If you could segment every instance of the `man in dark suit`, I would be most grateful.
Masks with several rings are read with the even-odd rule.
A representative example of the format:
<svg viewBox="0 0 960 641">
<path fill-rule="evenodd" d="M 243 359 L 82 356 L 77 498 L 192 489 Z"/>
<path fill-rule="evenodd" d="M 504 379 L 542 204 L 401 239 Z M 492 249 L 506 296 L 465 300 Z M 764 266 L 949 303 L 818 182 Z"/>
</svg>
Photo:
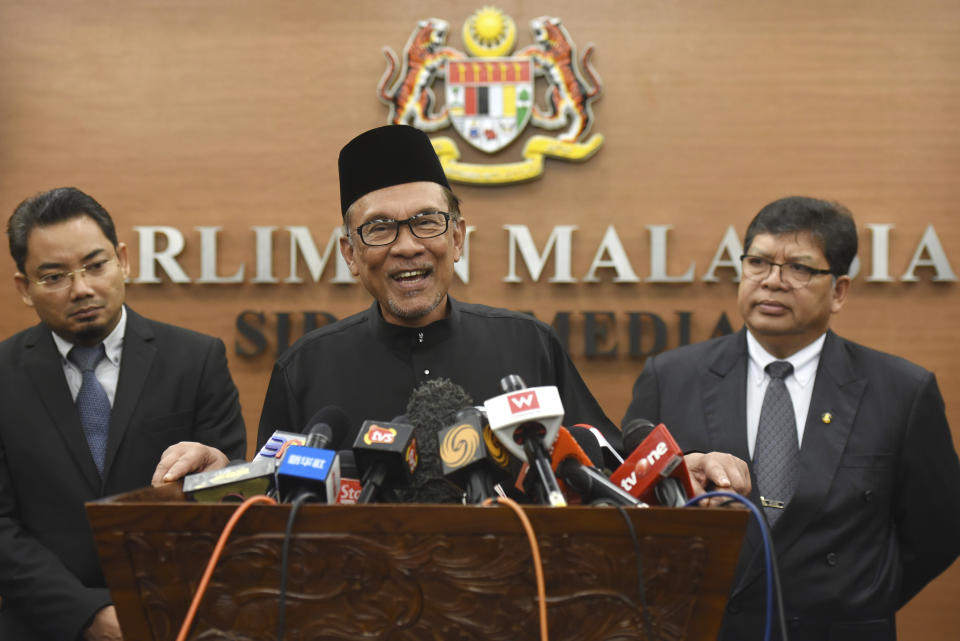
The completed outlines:
<svg viewBox="0 0 960 641">
<path fill-rule="evenodd" d="M 19 204 L 8 224 L 10 248 L 18 270 L 13 279 L 24 302 L 36 310 L 41 323 L 0 342 L 0 596 L 0 639 L 22 641 L 122 638 L 100 567 L 83 502 L 180 477 L 188 472 L 220 466 L 245 453 L 245 433 L 236 389 L 228 372 L 224 344 L 220 340 L 144 318 L 124 306 L 124 282 L 129 273 L 126 247 L 117 241 L 114 225 L 106 211 L 92 198 L 71 187 L 42 193 Z"/>
<path fill-rule="evenodd" d="M 752 496 L 771 524 L 782 584 L 784 606 L 790 640 L 880 641 L 896 639 L 895 612 L 951 563 L 960 552 L 960 468 L 934 374 L 914 364 L 843 339 L 828 330 L 831 317 L 842 309 L 852 283 L 847 270 L 857 251 L 857 231 L 851 216 L 842 205 L 792 196 L 764 206 L 747 229 L 737 305 L 747 327 L 735 334 L 676 349 L 648 360 L 636 384 L 624 422 L 639 417 L 665 423 L 684 450 L 724 451 L 751 462 Z M 723 641 L 762 638 L 764 619 L 764 581 L 759 528 L 748 528 L 721 634 Z"/>
</svg>

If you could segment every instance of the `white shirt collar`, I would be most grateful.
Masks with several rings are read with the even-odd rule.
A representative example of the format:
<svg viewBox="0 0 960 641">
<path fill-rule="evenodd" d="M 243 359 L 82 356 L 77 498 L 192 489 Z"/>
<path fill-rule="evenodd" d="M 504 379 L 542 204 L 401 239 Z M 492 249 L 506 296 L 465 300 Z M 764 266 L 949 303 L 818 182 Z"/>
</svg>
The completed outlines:
<svg viewBox="0 0 960 641">
<path fill-rule="evenodd" d="M 785 360 L 791 363 L 794 369 L 792 375 L 800 386 L 805 387 L 813 378 L 815 374 L 826 335 L 825 333 L 808 345 L 785 359 L 779 359 L 770 354 L 747 329 L 747 342 L 751 375 L 748 379 L 753 381 L 756 386 L 760 386 L 765 380 L 766 375 L 765 368 L 768 364 L 777 360 Z"/>
<path fill-rule="evenodd" d="M 103 341 L 107 358 L 114 366 L 119 366 L 121 356 L 127 316 L 125 305 L 121 306 L 121 316 L 117 325 L 109 335 Z M 67 357 L 74 344 L 62 338 L 55 332 L 51 332 L 56 345 L 64 361 L 68 361 Z"/>
</svg>

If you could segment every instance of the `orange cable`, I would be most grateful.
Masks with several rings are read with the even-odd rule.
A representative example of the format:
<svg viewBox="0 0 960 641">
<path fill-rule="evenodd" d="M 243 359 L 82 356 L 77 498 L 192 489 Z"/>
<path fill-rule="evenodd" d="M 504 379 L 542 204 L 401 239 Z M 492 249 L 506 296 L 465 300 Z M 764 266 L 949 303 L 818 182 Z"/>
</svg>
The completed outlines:
<svg viewBox="0 0 960 641">
<path fill-rule="evenodd" d="M 518 503 L 507 497 L 498 496 L 484 500 L 483 505 L 489 505 L 494 502 L 505 504 L 515 512 L 524 527 L 531 547 L 538 594 L 538 606 L 540 623 L 541 641 L 549 641 L 546 605 L 545 584 L 541 559 L 538 545 L 533 527 L 523 509 Z"/>
<path fill-rule="evenodd" d="M 215 546 L 183 623 L 175 641 L 185 641 L 190 628 L 215 567 L 221 555 L 230 534 L 242 515 L 253 505 L 259 503 L 276 504 L 276 500 L 264 495 L 258 495 L 245 500 L 233 513 L 224 528 Z"/>
</svg>

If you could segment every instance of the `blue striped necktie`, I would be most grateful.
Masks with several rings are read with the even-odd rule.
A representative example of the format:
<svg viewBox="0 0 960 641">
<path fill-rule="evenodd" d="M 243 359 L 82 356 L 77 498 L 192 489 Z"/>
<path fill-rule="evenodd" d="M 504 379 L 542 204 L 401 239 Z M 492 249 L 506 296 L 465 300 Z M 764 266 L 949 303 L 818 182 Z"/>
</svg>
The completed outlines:
<svg viewBox="0 0 960 641">
<path fill-rule="evenodd" d="M 74 346 L 67 357 L 82 371 L 82 383 L 76 401 L 84 433 L 91 453 L 98 470 L 102 477 L 108 437 L 111 406 L 107 394 L 97 378 L 95 372 L 97 365 L 105 356 L 105 349 L 102 343 L 94 347 Z"/>
</svg>

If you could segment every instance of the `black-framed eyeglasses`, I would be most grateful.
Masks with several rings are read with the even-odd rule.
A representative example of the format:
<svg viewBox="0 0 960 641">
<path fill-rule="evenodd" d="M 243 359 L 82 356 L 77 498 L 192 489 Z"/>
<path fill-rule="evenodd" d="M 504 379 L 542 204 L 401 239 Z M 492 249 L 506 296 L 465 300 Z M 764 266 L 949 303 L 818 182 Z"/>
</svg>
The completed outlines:
<svg viewBox="0 0 960 641">
<path fill-rule="evenodd" d="M 418 238 L 425 239 L 440 236 L 447 231 L 450 218 L 450 213 L 439 211 L 425 211 L 404 220 L 397 220 L 384 218 L 371 220 L 355 228 L 363 243 L 369 246 L 382 246 L 391 244 L 398 238 L 400 225 L 406 224 L 413 235 Z"/>
<path fill-rule="evenodd" d="M 43 274 L 36 280 L 30 279 L 37 285 L 49 291 L 56 291 L 69 287 L 77 276 L 82 274 L 88 278 L 98 278 L 108 274 L 112 265 L 118 263 L 118 259 L 114 258 L 108 259 L 98 259 L 82 266 L 75 270 L 71 271 L 48 272 Z"/>
<path fill-rule="evenodd" d="M 763 257 L 745 254 L 740 257 L 743 277 L 755 281 L 761 281 L 767 278 L 775 265 L 780 268 L 780 278 L 792 286 L 801 287 L 806 286 L 814 276 L 832 274 L 830 269 L 817 269 L 801 263 L 792 262 L 782 263 L 776 263 Z"/>
</svg>

